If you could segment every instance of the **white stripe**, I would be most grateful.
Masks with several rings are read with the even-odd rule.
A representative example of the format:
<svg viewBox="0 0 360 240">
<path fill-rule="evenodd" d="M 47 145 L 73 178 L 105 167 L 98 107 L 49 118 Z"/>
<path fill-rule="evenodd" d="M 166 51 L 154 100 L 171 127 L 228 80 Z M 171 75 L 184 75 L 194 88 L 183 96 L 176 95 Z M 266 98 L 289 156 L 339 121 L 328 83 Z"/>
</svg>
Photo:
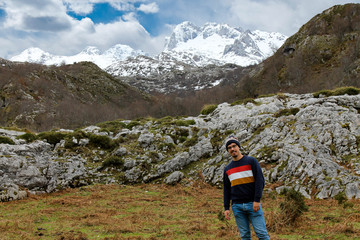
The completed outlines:
<svg viewBox="0 0 360 240">
<path fill-rule="evenodd" d="M 229 176 L 229 180 L 232 181 L 236 179 L 238 179 L 248 177 L 252 177 L 253 175 L 252 170 L 246 170 L 248 171 L 237 172 L 230 175 Z"/>
</svg>

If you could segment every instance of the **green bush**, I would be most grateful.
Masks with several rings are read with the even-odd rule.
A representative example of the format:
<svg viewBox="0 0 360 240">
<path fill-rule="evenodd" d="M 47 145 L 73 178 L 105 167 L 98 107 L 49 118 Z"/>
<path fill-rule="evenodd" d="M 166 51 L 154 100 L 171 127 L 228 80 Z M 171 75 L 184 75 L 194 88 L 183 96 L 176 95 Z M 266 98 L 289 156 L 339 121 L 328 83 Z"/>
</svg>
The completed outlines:
<svg viewBox="0 0 360 240">
<path fill-rule="evenodd" d="M 134 126 L 136 126 L 140 125 L 140 122 L 136 121 L 131 121 L 130 123 L 126 125 L 126 129 L 127 127 L 130 131 Z"/>
<path fill-rule="evenodd" d="M 175 123 L 176 126 L 188 126 L 193 125 L 195 124 L 195 120 L 176 120 Z"/>
<path fill-rule="evenodd" d="M 322 95 L 327 97 L 332 95 L 332 91 L 330 90 L 323 90 L 313 93 L 313 95 L 315 98 L 319 98 L 321 94 Z"/>
<path fill-rule="evenodd" d="M 7 144 L 14 145 L 15 143 L 14 142 L 11 138 L 4 136 L 0 136 L 0 144 L 3 143 L 3 144 Z"/>
<path fill-rule="evenodd" d="M 107 136 L 98 135 L 92 134 L 90 134 L 89 137 L 89 143 L 95 147 L 99 147 L 105 149 L 113 149 L 115 146 L 115 144 L 113 140 Z"/>
<path fill-rule="evenodd" d="M 349 95 L 356 95 L 360 94 L 360 89 L 355 87 L 342 87 L 332 90 L 323 90 L 313 93 L 313 95 L 315 98 L 319 98 L 321 94 L 327 97 L 332 96 L 336 96 L 348 94 Z"/>
<path fill-rule="evenodd" d="M 359 88 L 351 87 L 340 87 L 342 88 L 338 88 L 333 91 L 333 95 L 335 96 L 348 94 L 349 95 L 358 95 L 360 93 L 360 89 Z"/>
<path fill-rule="evenodd" d="M 103 130 L 115 133 L 124 128 L 127 126 L 124 122 L 117 120 L 113 121 L 108 121 L 100 123 L 99 122 L 96 126 L 100 127 Z"/>
<path fill-rule="evenodd" d="M 27 133 L 23 134 L 19 136 L 17 136 L 17 139 L 22 139 L 26 141 L 28 143 L 32 142 L 36 140 L 37 140 L 38 137 L 35 134 L 31 133 Z"/>
<path fill-rule="evenodd" d="M 255 98 L 248 98 L 244 99 L 241 99 L 236 101 L 231 104 L 231 106 L 239 105 L 243 104 L 246 105 L 247 103 L 251 103 L 256 104 L 255 100 L 253 99 Z"/>
<path fill-rule="evenodd" d="M 66 134 L 59 132 L 41 132 L 43 133 L 39 133 L 38 136 L 39 139 L 46 139 L 46 140 L 49 144 L 53 144 L 54 145 L 58 143 L 65 138 Z"/>
<path fill-rule="evenodd" d="M 201 114 L 206 115 L 207 115 L 213 112 L 217 107 L 217 105 L 207 105 L 203 106 L 203 107 L 201 111 Z"/>
<path fill-rule="evenodd" d="M 72 149 L 78 145 L 72 141 L 74 138 L 79 141 L 81 139 L 88 138 L 88 134 L 80 130 L 76 130 L 75 132 L 69 133 L 64 137 L 65 143 L 65 148 L 70 149 Z"/>
<path fill-rule="evenodd" d="M 111 156 L 107 158 L 102 162 L 102 164 L 101 168 L 104 169 L 108 167 L 122 168 L 124 164 L 124 160 L 121 157 L 117 156 Z"/>
<path fill-rule="evenodd" d="M 274 114 L 274 117 L 278 118 L 279 117 L 284 116 L 295 115 L 300 111 L 299 108 L 293 108 L 289 109 L 283 109 Z"/>
<path fill-rule="evenodd" d="M 198 139 L 197 135 L 193 135 L 190 139 L 186 139 L 185 143 L 184 141 L 184 146 L 187 147 L 189 147 L 195 145 L 197 143 Z"/>
<path fill-rule="evenodd" d="M 295 222 L 304 212 L 308 211 L 308 206 L 306 205 L 304 200 L 305 198 L 301 193 L 293 189 L 284 189 L 281 193 L 281 195 L 285 195 L 285 199 L 280 205 L 282 219 L 289 225 L 293 225 Z"/>
<path fill-rule="evenodd" d="M 347 198 L 344 192 L 342 192 L 338 193 L 335 197 L 334 196 L 335 200 L 337 200 L 339 205 L 343 204 L 347 199 Z"/>
</svg>

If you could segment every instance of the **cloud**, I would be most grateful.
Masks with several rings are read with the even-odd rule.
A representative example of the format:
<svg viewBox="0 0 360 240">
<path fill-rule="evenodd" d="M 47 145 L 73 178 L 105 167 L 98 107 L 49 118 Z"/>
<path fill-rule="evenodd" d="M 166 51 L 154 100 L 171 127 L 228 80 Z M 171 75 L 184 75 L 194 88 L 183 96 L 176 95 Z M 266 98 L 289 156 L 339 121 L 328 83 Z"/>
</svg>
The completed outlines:
<svg viewBox="0 0 360 240">
<path fill-rule="evenodd" d="M 95 0 L 88 1 L 74 0 L 67 0 L 65 6 L 62 0 L 11 0 L 13 1 L 0 0 L 0 6 L 6 13 L 4 20 L 3 26 L 0 26 L 0 57 L 9 58 L 30 47 L 38 47 L 53 54 L 66 55 L 76 54 L 88 46 L 95 46 L 102 50 L 106 50 L 114 45 L 119 43 L 128 45 L 135 49 L 140 49 L 152 53 L 159 50 L 163 46 L 163 42 L 156 38 L 152 38 L 136 18 L 135 13 L 130 13 L 116 19 L 110 23 L 104 24 L 95 24 L 90 18 L 84 18 L 80 20 L 71 17 L 66 13 L 70 9 L 83 12 L 92 11 L 93 4 L 105 1 Z M 127 1 L 108 1 L 111 5 L 119 8 L 136 10 L 134 6 L 130 7 L 132 0 Z M 149 5 L 153 7 L 146 9 L 154 11 L 156 5 Z"/>
<path fill-rule="evenodd" d="M 141 4 L 139 8 L 138 7 L 138 11 L 141 11 L 145 13 L 156 13 L 160 10 L 159 9 L 158 5 L 154 2 L 153 3 L 147 4 Z"/>
<path fill-rule="evenodd" d="M 210 0 L 204 1 L 184 0 L 178 1 L 156 0 L 14 0 L 0 0 L 1 21 L 0 28 L 0 57 L 9 58 L 30 47 L 38 47 L 53 54 L 66 55 L 72 55 L 78 53 L 87 46 L 95 46 L 104 51 L 116 44 L 126 44 L 135 49 L 140 49 L 152 54 L 158 53 L 163 49 L 165 36 L 170 34 L 170 26 L 174 26 L 184 21 L 190 21 L 200 26 L 207 22 L 226 23 L 234 27 L 240 27 L 244 29 L 280 32 L 289 36 L 295 33 L 304 24 L 317 14 L 336 4 L 346 4 L 344 0 L 305 0 L 299 1 L 277 0 Z M 108 23 L 96 24 L 89 18 L 76 19 L 68 15 L 69 11 L 85 16 L 94 10 L 94 5 L 100 3 L 107 3 L 116 9 L 127 13 Z M 149 32 L 143 27 L 139 21 L 147 21 L 147 27 L 157 28 L 156 36 L 150 36 Z M 149 19 L 139 12 L 147 14 L 151 13 Z"/>
<path fill-rule="evenodd" d="M 24 16 L 23 19 L 23 24 L 22 22 L 23 27 L 29 30 L 44 31 L 50 31 L 54 32 L 66 30 L 70 28 L 71 27 L 68 21 L 62 21 L 64 20 L 60 18 L 45 16 L 47 17 L 40 17 Z"/>
<path fill-rule="evenodd" d="M 29 31 L 36 30 L 41 30 L 41 27 L 44 27 L 47 31 L 52 29 L 57 32 L 59 28 L 61 29 L 65 29 L 70 27 L 69 16 L 66 15 L 65 7 L 61 1 L 55 0 L 34 0 L 30 1 L 22 0 L 14 0 L 10 1 L 0 0 L 0 6 L 6 13 L 5 22 L 4 20 L 3 26 L 7 28 L 11 28 L 19 30 Z M 39 26 L 35 26 L 35 24 L 39 24 Z M 41 22 L 42 19 L 45 22 Z"/>
<path fill-rule="evenodd" d="M 220 2 L 223 6 L 219 8 L 224 11 L 220 13 L 227 16 L 227 22 L 237 26 L 252 30 L 259 29 L 259 30 L 280 32 L 289 36 L 297 32 L 301 26 L 310 20 L 315 15 L 337 4 L 345 4 L 347 1 L 339 0 L 305 0 L 299 1 L 277 0 L 257 0 L 259 1 L 249 0 L 236 1 L 230 0 L 224 0 Z M 229 12 L 225 14 L 224 10 Z"/>
</svg>

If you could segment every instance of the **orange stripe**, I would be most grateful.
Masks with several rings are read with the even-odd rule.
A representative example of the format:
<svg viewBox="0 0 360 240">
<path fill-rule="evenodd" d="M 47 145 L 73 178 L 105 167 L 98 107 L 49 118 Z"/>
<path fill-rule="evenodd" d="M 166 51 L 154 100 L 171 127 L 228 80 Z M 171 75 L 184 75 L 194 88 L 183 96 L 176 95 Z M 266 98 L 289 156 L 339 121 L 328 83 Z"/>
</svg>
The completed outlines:
<svg viewBox="0 0 360 240">
<path fill-rule="evenodd" d="M 242 184 L 250 183 L 255 182 L 254 177 L 247 177 L 245 178 L 236 179 L 232 181 L 231 182 L 231 187 Z"/>
</svg>

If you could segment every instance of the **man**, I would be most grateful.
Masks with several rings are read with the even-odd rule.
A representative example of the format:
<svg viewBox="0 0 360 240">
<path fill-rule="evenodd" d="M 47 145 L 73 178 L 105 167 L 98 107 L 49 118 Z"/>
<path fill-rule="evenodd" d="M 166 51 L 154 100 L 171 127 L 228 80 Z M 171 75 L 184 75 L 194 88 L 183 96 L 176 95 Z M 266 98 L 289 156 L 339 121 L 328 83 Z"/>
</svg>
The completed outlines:
<svg viewBox="0 0 360 240">
<path fill-rule="evenodd" d="M 226 149 L 232 157 L 232 161 L 224 168 L 223 185 L 223 195 L 225 212 L 224 212 L 226 220 L 230 220 L 230 202 L 237 226 L 240 232 L 241 238 L 243 240 L 251 239 L 250 221 L 256 234 L 259 239 L 270 239 L 266 227 L 263 213 L 260 202 L 264 185 L 264 179 L 261 167 L 256 159 L 250 156 L 242 155 L 240 151 L 240 143 L 238 139 L 231 135 L 225 142 Z"/>
</svg>

